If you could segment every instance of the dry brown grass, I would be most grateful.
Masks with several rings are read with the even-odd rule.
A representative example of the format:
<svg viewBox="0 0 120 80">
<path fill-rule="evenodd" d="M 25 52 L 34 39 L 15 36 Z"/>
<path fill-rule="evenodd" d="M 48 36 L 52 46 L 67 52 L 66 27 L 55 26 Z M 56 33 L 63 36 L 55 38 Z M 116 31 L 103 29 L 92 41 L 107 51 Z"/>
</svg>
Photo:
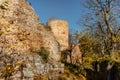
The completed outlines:
<svg viewBox="0 0 120 80">
<path fill-rule="evenodd" d="M 86 80 L 86 78 L 80 74 L 75 75 L 74 73 L 71 73 L 69 69 L 65 68 L 65 72 L 64 73 L 59 75 L 58 80 Z"/>
<path fill-rule="evenodd" d="M 48 79 L 47 75 L 43 75 L 37 74 L 34 76 L 34 80 L 48 80 Z"/>
</svg>

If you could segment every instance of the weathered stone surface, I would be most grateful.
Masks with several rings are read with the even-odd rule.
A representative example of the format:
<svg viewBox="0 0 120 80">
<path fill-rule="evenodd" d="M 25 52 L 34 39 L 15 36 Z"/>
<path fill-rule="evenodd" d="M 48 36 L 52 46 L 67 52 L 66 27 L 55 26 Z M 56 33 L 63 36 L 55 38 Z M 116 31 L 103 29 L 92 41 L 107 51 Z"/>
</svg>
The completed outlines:
<svg viewBox="0 0 120 80">
<path fill-rule="evenodd" d="M 25 77 L 30 78 L 34 77 L 34 75 L 32 71 L 28 70 L 28 68 L 23 68 L 23 73 Z"/>
<path fill-rule="evenodd" d="M 40 24 L 42 23 L 39 23 L 38 17 L 34 12 L 32 8 L 26 1 L 27 0 L 0 0 L 0 78 L 5 76 L 2 76 L 2 73 L 4 73 L 5 68 L 11 69 L 8 71 L 11 76 L 10 78 L 13 78 L 10 80 L 21 80 L 20 77 L 23 77 L 23 80 L 33 80 L 34 75 L 37 74 L 46 74 L 50 71 L 51 66 L 54 66 L 51 64 L 43 64 L 41 61 L 41 57 L 36 53 L 41 49 L 39 48 L 43 47 L 48 50 L 49 54 L 49 61 L 53 62 L 56 65 L 58 65 L 57 61 L 60 59 L 60 52 L 59 45 L 52 33 L 45 30 L 43 25 Z M 57 69 L 58 69 L 58 71 L 62 69 L 58 67 L 60 66 L 57 66 L 57 68 L 52 70 L 53 71 Z M 11 65 L 6 65 L 9 63 Z M 12 70 L 11 72 L 9 71 Z M 2 4 L 2 8 L 1 6 Z"/>
<path fill-rule="evenodd" d="M 74 44 L 71 55 L 72 63 L 73 64 L 80 65 L 78 64 L 82 63 L 82 54 L 80 50 L 79 44 L 76 44 L 75 46 Z"/>
<path fill-rule="evenodd" d="M 40 55 L 36 55 L 32 56 L 28 54 L 25 54 L 21 56 L 22 60 L 17 57 L 14 58 L 14 59 L 16 62 L 13 61 L 14 63 L 13 67 L 18 66 L 19 66 L 18 69 L 13 72 L 10 78 L 13 80 L 21 80 L 22 75 L 23 76 L 23 80 L 33 80 L 35 74 L 43 74 L 41 75 L 49 74 L 49 72 L 55 73 L 54 72 L 57 74 L 59 74 L 59 72 L 63 73 L 64 71 L 64 64 L 60 63 L 61 62 L 56 62 L 52 64 L 47 63 L 43 64 L 43 63 L 39 61 L 40 62 L 36 62 L 38 59 L 39 58 L 40 61 L 42 59 L 39 57 L 36 57 Z M 29 56 L 34 57 L 32 59 L 34 60 L 29 60 L 32 58 L 26 58 Z M 26 60 L 23 59 L 24 57 L 25 59 Z M 15 60 L 18 59 L 18 61 Z M 25 64 L 24 65 L 24 66 L 21 65 Z M 13 64 L 12 62 L 11 64 Z M 3 69 L 2 67 L 1 69 Z M 0 76 L 1 78 L 1 74 Z"/>
<path fill-rule="evenodd" d="M 68 22 L 63 20 L 50 20 L 48 23 L 48 25 L 53 33 L 56 39 L 59 43 L 61 48 L 61 51 L 66 50 L 68 47 Z"/>
<path fill-rule="evenodd" d="M 19 70 L 14 76 L 14 78 L 20 78 L 21 76 L 21 72 Z"/>
<path fill-rule="evenodd" d="M 4 8 L 0 8 L 0 48 L 2 49 L 2 53 L 7 54 L 15 53 L 22 54 L 34 52 L 40 50 L 40 47 L 44 47 L 48 50 L 50 55 L 49 57 L 55 61 L 59 60 L 60 58 L 60 53 L 58 44 L 54 37 L 54 36 L 44 29 L 44 26 L 39 23 L 38 17 L 34 12 L 32 8 L 26 1 L 27 0 L 2 0 L 0 1 L 0 5 L 2 5 L 6 7 Z"/>
<path fill-rule="evenodd" d="M 43 42 L 43 47 L 44 47 L 48 50 L 50 54 L 49 53 L 49 58 L 51 62 L 57 61 L 60 60 L 61 52 L 60 53 L 60 48 L 58 47 L 60 47 L 58 43 L 51 32 L 49 31 L 44 31 L 46 32 L 42 33 L 43 39 L 42 44 Z M 52 60 L 53 61 L 51 61 L 51 60 Z"/>
</svg>

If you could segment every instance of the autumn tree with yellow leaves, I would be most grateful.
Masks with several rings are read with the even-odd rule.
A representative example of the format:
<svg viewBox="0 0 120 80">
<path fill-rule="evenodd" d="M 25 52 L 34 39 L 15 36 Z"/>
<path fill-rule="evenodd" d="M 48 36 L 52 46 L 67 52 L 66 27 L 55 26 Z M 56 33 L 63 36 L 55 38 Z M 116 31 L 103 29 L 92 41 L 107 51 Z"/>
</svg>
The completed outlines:
<svg viewBox="0 0 120 80">
<path fill-rule="evenodd" d="M 90 64 L 93 65 L 95 72 L 92 73 L 95 74 L 91 77 L 93 77 L 92 79 L 90 78 L 87 80 L 96 80 L 94 79 L 101 80 L 119 80 L 120 78 L 120 0 L 85 0 L 84 8 L 85 7 L 86 7 L 88 11 L 88 15 L 87 13 L 84 18 L 83 16 L 80 23 L 83 26 L 87 27 L 88 31 L 88 34 L 81 37 L 79 43 L 81 44 L 80 48 L 82 48 L 83 56 L 83 58 L 87 57 L 93 59 L 90 61 L 94 61 Z M 89 70 L 88 72 L 88 76 L 90 74 Z"/>
</svg>

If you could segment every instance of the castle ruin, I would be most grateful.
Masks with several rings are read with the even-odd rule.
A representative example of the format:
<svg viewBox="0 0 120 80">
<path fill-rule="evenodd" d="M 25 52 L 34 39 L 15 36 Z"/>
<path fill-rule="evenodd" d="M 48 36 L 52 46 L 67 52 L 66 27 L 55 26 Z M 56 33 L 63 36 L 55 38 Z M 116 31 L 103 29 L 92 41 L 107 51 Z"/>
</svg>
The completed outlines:
<svg viewBox="0 0 120 80">
<path fill-rule="evenodd" d="M 50 28 L 54 36 L 60 45 L 60 50 L 62 51 L 68 49 L 68 45 L 69 47 L 68 42 L 68 22 L 63 20 L 50 20 L 49 22 L 48 20 L 48 25 Z"/>
</svg>

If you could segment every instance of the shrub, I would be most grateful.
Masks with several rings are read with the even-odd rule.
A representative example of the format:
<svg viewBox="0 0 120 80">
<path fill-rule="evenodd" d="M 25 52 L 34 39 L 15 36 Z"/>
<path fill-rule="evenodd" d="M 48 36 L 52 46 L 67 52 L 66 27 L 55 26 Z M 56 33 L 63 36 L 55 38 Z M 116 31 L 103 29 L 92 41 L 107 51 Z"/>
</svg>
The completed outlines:
<svg viewBox="0 0 120 80">
<path fill-rule="evenodd" d="M 38 53 L 41 57 L 44 63 L 47 63 L 48 62 L 49 54 L 47 50 L 43 47 L 42 46 L 39 52 L 38 50 Z"/>
</svg>

